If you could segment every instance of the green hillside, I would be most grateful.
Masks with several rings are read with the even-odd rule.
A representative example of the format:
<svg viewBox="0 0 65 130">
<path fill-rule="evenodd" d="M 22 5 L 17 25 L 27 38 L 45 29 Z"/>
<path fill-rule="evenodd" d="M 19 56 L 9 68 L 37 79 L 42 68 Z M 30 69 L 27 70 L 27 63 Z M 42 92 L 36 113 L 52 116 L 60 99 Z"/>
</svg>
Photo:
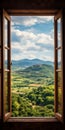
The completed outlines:
<svg viewBox="0 0 65 130">
<path fill-rule="evenodd" d="M 27 72 L 31 74 L 32 75 L 33 74 L 37 76 L 51 77 L 53 77 L 53 75 L 54 71 L 53 66 L 49 65 L 41 64 L 43 65 L 34 65 L 27 68 L 23 70 L 25 74 L 26 72 L 27 74 Z"/>
<path fill-rule="evenodd" d="M 43 65 L 35 64 L 37 65 L 33 65 L 22 70 L 21 69 L 17 70 L 16 68 L 16 71 L 12 71 L 12 116 L 29 117 L 45 117 L 45 116 L 49 117 L 54 116 L 54 70 L 53 66 L 49 65 L 41 64 Z"/>
<path fill-rule="evenodd" d="M 42 71 L 43 69 L 43 73 L 45 69 L 45 72 L 49 70 L 49 69 L 53 71 L 53 66 L 49 65 L 41 64 L 42 65 L 37 64 L 32 66 L 31 66 L 23 70 L 26 71 L 30 71 L 28 72 L 33 71 Z"/>
</svg>

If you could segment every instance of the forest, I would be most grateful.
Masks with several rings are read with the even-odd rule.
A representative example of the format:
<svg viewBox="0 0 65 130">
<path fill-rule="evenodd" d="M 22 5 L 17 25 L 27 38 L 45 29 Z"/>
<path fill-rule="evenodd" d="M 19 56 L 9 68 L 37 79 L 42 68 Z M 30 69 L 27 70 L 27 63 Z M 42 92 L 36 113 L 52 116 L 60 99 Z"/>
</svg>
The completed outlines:
<svg viewBox="0 0 65 130">
<path fill-rule="evenodd" d="M 32 65 L 28 67 L 28 66 L 24 68 L 22 67 L 14 67 L 14 69 L 12 69 L 12 76 L 11 74 L 12 82 L 12 91 L 11 89 L 12 93 L 12 117 L 53 117 L 54 115 L 54 67 L 52 65 L 40 64 L 34 64 L 36 65 Z"/>
</svg>

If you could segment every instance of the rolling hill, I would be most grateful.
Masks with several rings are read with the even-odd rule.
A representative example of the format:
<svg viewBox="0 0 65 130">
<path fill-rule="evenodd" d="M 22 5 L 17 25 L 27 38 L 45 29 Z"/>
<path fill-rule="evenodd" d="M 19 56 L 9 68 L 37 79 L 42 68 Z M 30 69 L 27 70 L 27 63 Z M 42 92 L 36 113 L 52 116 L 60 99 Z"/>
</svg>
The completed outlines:
<svg viewBox="0 0 65 130">
<path fill-rule="evenodd" d="M 53 66 L 49 65 L 41 64 L 43 65 L 33 65 L 29 67 L 28 67 L 22 71 L 26 72 L 24 73 L 28 73 L 32 75 L 33 74 L 37 76 L 39 76 L 50 77 L 51 76 L 52 78 L 54 71 L 54 70 Z"/>
<path fill-rule="evenodd" d="M 23 79 L 24 77 L 27 78 L 35 80 L 34 81 L 43 79 L 44 78 L 49 78 L 53 79 L 54 77 L 54 67 L 50 65 L 40 64 L 42 65 L 33 65 L 22 70 L 22 69 L 15 71 L 19 74 L 22 75 Z"/>
</svg>

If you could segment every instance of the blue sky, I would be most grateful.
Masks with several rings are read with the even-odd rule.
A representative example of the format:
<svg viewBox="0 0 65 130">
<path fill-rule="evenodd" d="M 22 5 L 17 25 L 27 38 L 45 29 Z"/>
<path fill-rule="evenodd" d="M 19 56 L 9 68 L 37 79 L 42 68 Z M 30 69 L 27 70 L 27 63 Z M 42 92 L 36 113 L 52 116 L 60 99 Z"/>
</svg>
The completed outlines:
<svg viewBox="0 0 65 130">
<path fill-rule="evenodd" d="M 12 16 L 11 19 L 11 35 L 12 51 L 12 58 L 13 60 L 28 59 L 35 59 L 33 58 L 49 61 L 53 61 L 54 59 L 54 18 L 51 16 Z"/>
</svg>

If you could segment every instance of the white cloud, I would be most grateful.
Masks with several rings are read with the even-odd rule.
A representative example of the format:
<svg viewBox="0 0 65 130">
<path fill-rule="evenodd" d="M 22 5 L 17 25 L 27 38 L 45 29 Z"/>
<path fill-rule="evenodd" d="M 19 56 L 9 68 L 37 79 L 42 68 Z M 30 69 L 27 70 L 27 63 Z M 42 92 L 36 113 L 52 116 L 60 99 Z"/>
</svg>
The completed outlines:
<svg viewBox="0 0 65 130">
<path fill-rule="evenodd" d="M 12 21 L 12 25 L 18 25 L 31 26 L 35 25 L 37 23 L 45 23 L 53 20 L 53 16 L 15 16 L 13 17 L 14 16 L 11 17 Z"/>
<path fill-rule="evenodd" d="M 50 53 L 52 48 L 51 48 L 53 45 L 53 40 L 51 36 L 43 33 L 41 34 L 34 34 L 31 32 L 32 33 L 29 32 L 17 30 L 14 29 L 14 34 L 15 32 L 17 36 L 20 40 L 20 42 L 13 42 L 12 40 L 12 49 L 18 50 L 19 55 L 18 56 L 17 51 L 15 53 L 17 54 L 14 54 L 13 58 L 12 56 L 13 60 L 15 56 L 15 59 L 29 58 L 30 59 L 37 58 L 37 57 L 41 59 L 43 59 L 43 54 L 44 56 L 45 61 L 46 60 L 52 60 L 51 56 L 47 56 L 47 58 L 45 55 L 49 53 Z"/>
<path fill-rule="evenodd" d="M 42 59 L 45 60 L 53 60 L 53 50 L 54 42 L 54 38 L 52 34 L 52 31 L 50 30 L 49 34 L 41 33 L 38 32 L 37 34 L 34 30 L 34 27 L 30 32 L 30 29 L 24 30 L 20 29 L 22 30 L 16 28 L 13 26 L 12 26 L 12 30 L 11 28 L 12 35 L 13 35 L 17 38 L 15 39 L 20 39 L 18 40 L 12 41 L 12 59 L 16 59 L 17 60 L 27 58 L 31 59 L 36 58 Z M 27 26 L 32 26 L 32 24 L 41 23 L 47 21 L 45 22 L 52 20 L 52 17 L 47 17 L 43 18 L 42 16 L 37 16 L 39 17 L 34 16 L 33 19 L 31 15 L 30 18 L 27 18 L 27 16 L 19 19 L 18 18 L 19 17 L 14 17 L 14 18 L 13 22 L 16 24 L 18 25 L 19 24 L 23 24 L 24 27 L 24 25 Z M 26 22 L 27 19 L 27 24 Z M 14 25 L 13 23 L 11 24 Z M 16 20 L 17 19 L 17 22 Z M 16 23 L 15 22 L 16 21 Z"/>
<path fill-rule="evenodd" d="M 12 48 L 15 49 L 19 49 L 20 51 L 21 48 L 21 44 L 18 42 L 12 42 Z"/>
<path fill-rule="evenodd" d="M 42 33 L 38 34 L 35 34 L 31 32 L 23 31 L 17 30 L 13 29 L 15 30 L 12 30 L 20 40 L 20 41 L 18 44 L 16 41 L 16 47 L 18 48 L 26 48 L 27 49 L 31 47 L 31 48 L 35 47 L 33 48 L 40 49 L 40 47 L 47 46 L 45 47 L 53 45 L 51 46 L 53 46 L 54 41 L 52 37 L 51 36 L 51 35 L 46 34 Z M 14 43 L 13 42 L 13 44 L 14 44 Z M 22 46 L 23 47 L 21 47 L 21 46 Z"/>
<path fill-rule="evenodd" d="M 38 43 L 51 44 L 53 44 L 54 40 L 51 34 L 40 33 L 36 34 L 32 32 L 28 31 L 21 31 L 17 29 L 13 29 L 12 27 L 12 32 L 16 34 L 16 36 L 20 38 L 21 39 L 28 40 L 26 41 L 31 40 L 33 41 L 34 40 Z"/>
<path fill-rule="evenodd" d="M 23 25 L 27 26 L 31 26 L 36 24 L 38 22 L 37 19 L 33 18 L 28 18 L 30 19 L 25 19 L 27 20 L 23 21 Z"/>
<path fill-rule="evenodd" d="M 46 45 L 47 44 L 53 44 L 53 37 L 52 39 L 51 35 L 42 33 L 40 34 L 38 34 L 38 43 L 41 43 Z"/>
<path fill-rule="evenodd" d="M 32 32 L 26 31 L 21 31 L 18 29 L 16 29 L 12 28 L 12 32 L 16 34 L 16 36 L 20 38 L 21 40 L 21 38 L 25 40 L 30 39 L 36 40 L 34 39 L 36 39 L 36 35 Z"/>
<path fill-rule="evenodd" d="M 54 55 L 50 56 L 46 55 L 48 56 L 45 56 L 41 59 L 45 59 L 45 61 L 52 61 L 53 62 L 54 61 L 53 56 Z"/>
</svg>

